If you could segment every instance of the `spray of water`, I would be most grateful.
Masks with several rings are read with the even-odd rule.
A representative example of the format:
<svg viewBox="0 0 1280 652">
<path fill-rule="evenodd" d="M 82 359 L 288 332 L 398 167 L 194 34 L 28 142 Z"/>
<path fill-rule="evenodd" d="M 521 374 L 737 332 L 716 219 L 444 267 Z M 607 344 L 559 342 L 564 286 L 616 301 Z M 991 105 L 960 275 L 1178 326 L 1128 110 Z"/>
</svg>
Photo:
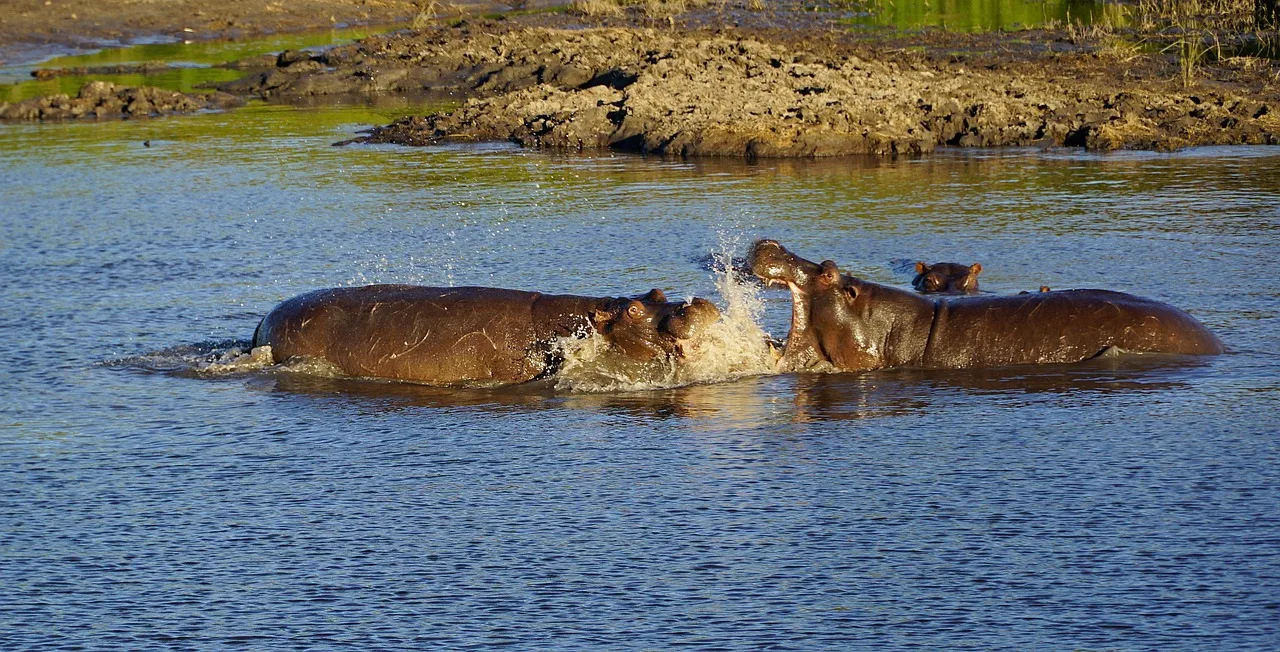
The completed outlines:
<svg viewBox="0 0 1280 652">
<path fill-rule="evenodd" d="M 566 339 L 561 342 L 565 363 L 556 377 L 555 388 L 562 391 L 597 392 L 667 388 L 687 385 L 730 381 L 741 377 L 773 373 L 775 357 L 768 335 L 759 324 L 764 310 L 759 286 L 747 278 L 731 254 L 744 247 L 730 236 L 722 234 L 719 251 L 713 252 L 713 271 L 721 316 L 682 359 L 669 359 L 640 363 L 620 359 L 611 353 L 605 340 L 597 334 L 583 339 Z"/>
<path fill-rule="evenodd" d="M 194 369 L 197 373 L 211 375 L 221 375 L 253 371 L 271 366 L 273 362 L 271 346 L 258 346 L 246 352 L 239 348 L 234 348 L 224 351 L 216 351 L 211 360 L 202 360 L 195 363 Z"/>
</svg>

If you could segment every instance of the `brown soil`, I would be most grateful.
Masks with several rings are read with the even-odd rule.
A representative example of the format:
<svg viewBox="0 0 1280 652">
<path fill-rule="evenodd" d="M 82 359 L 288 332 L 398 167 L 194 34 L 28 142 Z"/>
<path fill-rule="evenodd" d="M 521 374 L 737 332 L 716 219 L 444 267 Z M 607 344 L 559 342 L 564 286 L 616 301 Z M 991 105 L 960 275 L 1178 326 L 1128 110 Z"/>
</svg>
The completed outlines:
<svg viewBox="0 0 1280 652">
<path fill-rule="evenodd" d="M 1084 47 L 1059 50 L 1028 38 L 1022 49 L 988 50 L 992 40 L 1008 35 L 938 36 L 941 52 L 930 54 L 931 34 L 915 35 L 916 50 L 904 50 L 829 31 L 609 27 L 586 29 L 530 27 L 515 21 L 473 21 L 377 38 L 265 71 L 221 87 L 224 91 L 284 99 L 351 93 L 410 93 L 449 88 L 473 98 L 452 113 L 405 118 L 358 141 L 424 145 L 449 139 L 510 140 L 526 146 L 573 150 L 601 148 L 680 156 L 810 157 L 855 154 L 920 154 L 940 146 L 1077 145 L 1097 149 L 1168 149 L 1201 144 L 1280 144 L 1280 91 L 1265 64 L 1239 70 L 1219 69 L 1192 88 L 1182 88 L 1172 63 L 1156 55 L 1122 59 Z"/>
<path fill-rule="evenodd" d="M 75 118 L 133 118 L 192 112 L 208 109 L 226 109 L 244 104 L 240 98 L 221 92 L 209 94 L 189 94 L 149 87 L 121 87 L 105 81 L 92 81 L 83 85 L 75 97 L 61 94 L 35 98 L 13 104 L 0 102 L 0 119 L 15 120 L 59 120 Z"/>
</svg>

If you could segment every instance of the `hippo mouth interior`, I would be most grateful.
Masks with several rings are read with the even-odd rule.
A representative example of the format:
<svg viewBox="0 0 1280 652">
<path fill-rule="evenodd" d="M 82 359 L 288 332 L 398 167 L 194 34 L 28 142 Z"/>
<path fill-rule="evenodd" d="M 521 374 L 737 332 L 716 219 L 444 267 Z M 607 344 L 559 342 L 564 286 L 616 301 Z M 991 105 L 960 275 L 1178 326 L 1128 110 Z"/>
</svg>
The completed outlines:
<svg viewBox="0 0 1280 652">
<path fill-rule="evenodd" d="M 790 292 L 792 303 L 792 316 L 790 325 L 790 329 L 791 334 L 803 332 L 808 326 L 808 310 L 809 296 L 805 289 L 794 283 L 785 283 Z"/>
</svg>

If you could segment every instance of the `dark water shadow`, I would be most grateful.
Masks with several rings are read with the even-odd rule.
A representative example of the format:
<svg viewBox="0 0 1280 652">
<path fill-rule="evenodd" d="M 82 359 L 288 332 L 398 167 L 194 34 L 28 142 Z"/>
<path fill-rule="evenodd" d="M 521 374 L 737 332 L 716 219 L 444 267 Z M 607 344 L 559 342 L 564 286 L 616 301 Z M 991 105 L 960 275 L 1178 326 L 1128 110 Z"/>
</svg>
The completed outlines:
<svg viewBox="0 0 1280 652">
<path fill-rule="evenodd" d="M 794 391 L 795 416 L 797 420 L 846 420 L 896 416 L 932 409 L 942 409 L 979 396 L 1001 395 L 1022 396 L 1095 396 L 1107 394 L 1161 392 L 1190 387 L 1194 382 L 1190 376 L 1212 364 L 1209 357 L 1159 354 L 1127 354 L 1071 364 L 1029 365 L 979 369 L 895 369 L 861 373 L 805 374 L 796 376 Z"/>
<path fill-rule="evenodd" d="M 551 410 L 608 414 L 646 420 L 684 419 L 715 422 L 718 428 L 755 428 L 782 423 L 874 419 L 943 411 L 985 396 L 1000 395 L 1058 402 L 1063 396 L 1083 404 L 1108 394 L 1166 392 L 1194 385 L 1194 375 L 1210 365 L 1209 359 L 1190 356 L 1158 355 L 1125 355 L 1069 365 L 1042 365 L 970 370 L 901 369 L 859 373 L 771 375 L 744 378 L 729 382 L 633 392 L 575 393 L 557 391 L 549 381 L 494 388 L 447 388 L 392 381 L 327 377 L 285 372 L 258 372 L 250 378 L 248 386 L 266 392 L 316 400 L 358 404 L 363 409 L 394 411 L 418 409 L 476 411 L 499 414 Z"/>
<path fill-rule="evenodd" d="M 477 410 L 494 413 L 557 410 L 613 414 L 630 418 L 716 420 L 721 426 L 751 428 L 771 423 L 869 419 L 899 416 L 946 408 L 974 398 L 988 395 L 1094 397 L 1105 394 L 1162 392 L 1190 387 L 1215 358 L 1162 354 L 1123 354 L 1071 364 L 1009 366 L 997 368 L 948 370 L 928 369 L 893 369 L 868 372 L 793 374 L 754 376 L 726 382 L 661 389 L 591 393 L 556 390 L 554 379 L 494 388 L 443 387 L 388 380 L 336 377 L 268 366 L 211 374 L 201 370 L 203 363 L 231 358 L 248 349 L 248 341 L 230 340 L 180 346 L 150 354 L 103 362 L 103 366 L 134 373 L 155 373 L 210 382 L 245 383 L 250 389 L 300 398 L 357 405 L 364 410 L 391 411 L 425 408 L 435 410 Z"/>
<path fill-rule="evenodd" d="M 388 380 L 319 376 L 306 373 L 279 371 L 268 369 L 254 374 L 249 381 L 249 386 L 262 391 L 327 400 L 340 400 L 360 403 L 364 406 L 391 411 L 410 408 L 422 408 L 455 409 L 480 407 L 488 410 L 501 411 L 508 409 L 537 409 L 554 407 L 556 398 L 554 391 L 542 382 L 505 387 L 488 388 L 442 387 Z"/>
<path fill-rule="evenodd" d="M 553 410 L 610 414 L 648 420 L 679 419 L 715 419 L 723 424 L 758 425 L 764 416 L 760 405 L 769 401 L 772 390 L 765 386 L 769 377 L 746 378 L 731 382 L 662 389 L 590 393 L 557 391 L 552 381 L 538 381 L 518 385 L 489 388 L 441 387 L 394 381 L 317 376 L 301 373 L 269 372 L 256 373 L 248 381 L 249 387 L 265 392 L 319 400 L 359 404 L 360 408 L 387 411 L 420 409 L 501 413 Z"/>
<path fill-rule="evenodd" d="M 1188 386 L 1187 371 L 1207 367 L 1212 357 L 1166 354 L 1124 354 L 1097 358 L 1073 364 L 1027 365 L 979 369 L 943 370 L 908 369 L 885 371 L 883 375 L 896 377 L 900 382 L 954 388 L 976 393 L 1043 393 L 1163 391 Z"/>
</svg>

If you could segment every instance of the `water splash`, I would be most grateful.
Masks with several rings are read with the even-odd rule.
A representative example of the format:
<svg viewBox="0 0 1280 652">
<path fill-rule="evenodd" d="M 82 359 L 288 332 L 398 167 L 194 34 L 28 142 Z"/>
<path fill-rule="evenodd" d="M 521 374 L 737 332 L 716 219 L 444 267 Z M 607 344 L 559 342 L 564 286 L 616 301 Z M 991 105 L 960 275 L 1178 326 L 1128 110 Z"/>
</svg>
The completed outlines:
<svg viewBox="0 0 1280 652">
<path fill-rule="evenodd" d="M 244 353 L 251 348 L 247 341 L 237 340 L 217 341 L 180 345 L 138 355 L 103 361 L 103 365 L 111 367 L 135 368 L 164 373 L 188 374 L 193 373 L 200 374 L 207 368 L 217 369 L 234 364 L 244 364 L 232 362 L 251 354 Z M 258 360 L 256 369 L 270 364 L 269 349 L 265 364 Z"/>
<path fill-rule="evenodd" d="M 279 364 L 274 363 L 270 345 L 252 347 L 247 341 L 227 341 L 223 342 L 183 345 L 154 352 L 105 362 L 107 366 L 139 368 L 150 371 L 180 375 L 210 378 L 252 374 L 260 372 L 287 372 L 326 377 L 340 377 L 345 375 L 336 365 L 324 360 L 307 356 L 300 356 Z"/>
<path fill-rule="evenodd" d="M 768 335 L 760 325 L 765 303 L 760 297 L 760 286 L 745 276 L 732 253 L 744 246 L 722 233 L 719 251 L 712 252 L 712 270 L 719 299 L 716 303 L 722 315 L 681 359 L 665 359 L 642 363 L 623 359 L 611 353 L 605 339 L 597 334 L 582 339 L 567 339 L 559 342 L 566 361 L 554 380 L 556 390 L 579 392 L 599 392 L 655 389 L 730 381 L 747 376 L 774 373 L 775 350 Z"/>
<path fill-rule="evenodd" d="M 266 368 L 273 364 L 272 351 L 269 345 L 252 348 L 247 352 L 240 348 L 233 348 L 216 354 L 212 359 L 197 362 L 194 366 L 194 371 L 199 374 L 220 375 L 248 372 Z"/>
</svg>

